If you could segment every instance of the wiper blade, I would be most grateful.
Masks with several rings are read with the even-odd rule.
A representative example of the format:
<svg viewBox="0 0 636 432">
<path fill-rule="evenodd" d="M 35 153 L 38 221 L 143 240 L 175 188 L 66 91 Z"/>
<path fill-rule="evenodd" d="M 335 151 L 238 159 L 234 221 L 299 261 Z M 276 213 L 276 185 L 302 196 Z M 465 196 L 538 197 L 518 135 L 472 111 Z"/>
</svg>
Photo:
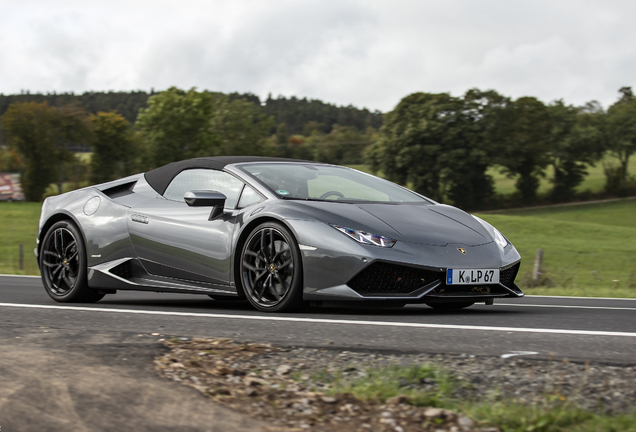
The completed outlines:
<svg viewBox="0 0 636 432">
<path fill-rule="evenodd" d="M 292 200 L 311 201 L 324 202 L 327 200 L 322 200 L 315 198 L 305 198 L 295 197 L 283 196 L 279 196 L 279 198 L 286 200 Z"/>
</svg>

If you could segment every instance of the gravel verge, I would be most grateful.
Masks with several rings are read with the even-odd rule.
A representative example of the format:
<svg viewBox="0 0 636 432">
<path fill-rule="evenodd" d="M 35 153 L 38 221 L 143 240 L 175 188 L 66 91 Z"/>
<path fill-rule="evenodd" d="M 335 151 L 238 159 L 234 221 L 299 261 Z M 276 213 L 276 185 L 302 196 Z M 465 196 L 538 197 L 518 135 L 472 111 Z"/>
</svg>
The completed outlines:
<svg viewBox="0 0 636 432">
<path fill-rule="evenodd" d="M 507 358 L 421 354 L 390 354 L 290 347 L 278 347 L 267 344 L 240 343 L 225 339 L 175 339 L 163 342 L 172 350 L 155 360 L 158 373 L 167 378 L 191 386 L 224 405 L 267 421 L 271 424 L 270 431 L 393 431 L 400 432 L 423 431 L 496 431 L 496 428 L 483 427 L 460 413 L 432 407 L 418 407 L 410 405 L 407 397 L 399 395 L 383 402 L 361 400 L 348 393 L 330 395 L 330 377 L 338 373 L 351 378 L 364 376 L 365 370 L 392 365 L 407 366 L 427 363 L 442 367 L 451 372 L 457 382 L 452 397 L 459 400 L 500 401 L 515 401 L 525 404 L 569 404 L 601 414 L 630 413 L 636 405 L 636 368 L 572 363 L 566 360 L 556 361 L 529 360 L 518 357 Z M 437 382 L 423 378 L 420 382 L 405 384 L 405 388 L 434 392 Z"/>
</svg>

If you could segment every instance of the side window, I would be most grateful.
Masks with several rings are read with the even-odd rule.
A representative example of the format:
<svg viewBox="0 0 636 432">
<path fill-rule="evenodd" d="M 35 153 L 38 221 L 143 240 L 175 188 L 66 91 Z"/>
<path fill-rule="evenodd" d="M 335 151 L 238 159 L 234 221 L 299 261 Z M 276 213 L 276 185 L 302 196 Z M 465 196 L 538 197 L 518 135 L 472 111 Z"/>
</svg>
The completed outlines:
<svg viewBox="0 0 636 432">
<path fill-rule="evenodd" d="M 164 197 L 171 200 L 184 202 L 184 196 L 187 191 L 196 190 L 210 190 L 223 193 L 227 198 L 225 205 L 226 208 L 231 209 L 235 208 L 244 184 L 233 176 L 225 172 L 207 169 L 191 169 L 180 172 L 171 182 L 164 193 Z"/>
<path fill-rule="evenodd" d="M 246 185 L 241 196 L 239 201 L 238 208 L 243 208 L 248 206 L 259 202 L 263 200 L 260 194 L 255 191 L 252 187 Z"/>
</svg>

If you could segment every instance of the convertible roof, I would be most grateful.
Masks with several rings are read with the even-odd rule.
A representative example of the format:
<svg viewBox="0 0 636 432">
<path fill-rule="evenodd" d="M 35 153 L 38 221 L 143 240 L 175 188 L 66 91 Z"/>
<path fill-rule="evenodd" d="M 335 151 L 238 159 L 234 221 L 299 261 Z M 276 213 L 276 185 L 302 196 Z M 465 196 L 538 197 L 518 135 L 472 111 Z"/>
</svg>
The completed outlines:
<svg viewBox="0 0 636 432">
<path fill-rule="evenodd" d="M 149 185 L 159 193 L 163 195 L 167 187 L 174 177 L 182 171 L 195 168 L 204 168 L 208 169 L 221 170 L 227 165 L 249 162 L 293 162 L 316 163 L 311 161 L 269 157 L 247 156 L 221 156 L 219 157 L 205 157 L 189 159 L 170 163 L 145 173 L 145 178 Z"/>
</svg>

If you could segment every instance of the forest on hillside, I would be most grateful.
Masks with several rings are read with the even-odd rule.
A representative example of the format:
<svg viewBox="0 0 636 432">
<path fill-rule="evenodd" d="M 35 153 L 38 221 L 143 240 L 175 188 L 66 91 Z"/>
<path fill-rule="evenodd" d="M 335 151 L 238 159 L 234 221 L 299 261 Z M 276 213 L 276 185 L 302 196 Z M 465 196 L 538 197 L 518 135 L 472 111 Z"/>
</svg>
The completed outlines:
<svg viewBox="0 0 636 432">
<path fill-rule="evenodd" d="M 352 106 L 340 106 L 315 99 L 279 96 L 274 99 L 270 94 L 267 99 L 261 101 L 259 97 L 251 93 L 235 93 L 228 94 L 231 101 L 238 99 L 246 100 L 257 106 L 261 113 L 267 116 L 273 116 L 275 124 L 285 123 L 287 131 L 291 135 L 307 133 L 306 126 L 308 122 L 315 122 L 321 130 L 326 133 L 330 132 L 334 125 L 354 127 L 361 131 L 365 131 L 369 127 L 380 128 L 382 124 L 382 113 Z M 158 93 L 151 89 L 151 92 L 139 91 L 121 92 L 86 92 L 82 94 L 66 93 L 49 93 L 45 94 L 25 92 L 21 94 L 7 95 L 0 94 L 0 115 L 1 117 L 12 103 L 35 102 L 40 103 L 46 101 L 48 105 L 57 107 L 74 103 L 81 103 L 82 107 L 90 114 L 115 111 L 122 115 L 129 123 L 135 124 L 140 109 L 147 107 L 148 98 Z"/>
</svg>

